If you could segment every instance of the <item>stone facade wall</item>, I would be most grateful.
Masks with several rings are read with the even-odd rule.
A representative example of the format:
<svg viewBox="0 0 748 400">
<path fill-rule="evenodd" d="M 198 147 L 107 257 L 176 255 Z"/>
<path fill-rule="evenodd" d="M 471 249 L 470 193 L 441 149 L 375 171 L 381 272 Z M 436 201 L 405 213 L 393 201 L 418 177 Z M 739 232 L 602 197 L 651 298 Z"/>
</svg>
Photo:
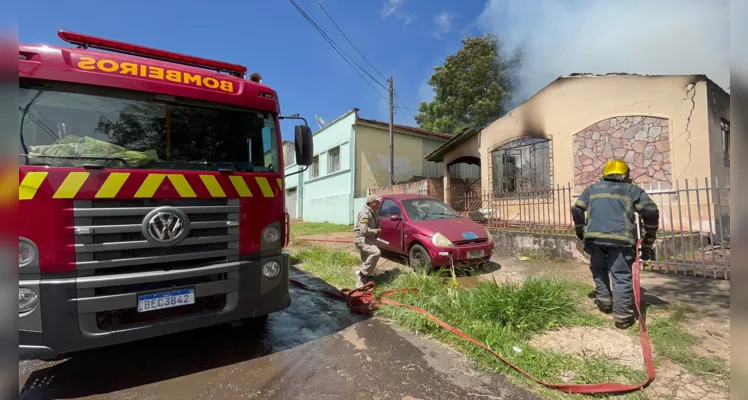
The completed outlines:
<svg viewBox="0 0 748 400">
<path fill-rule="evenodd" d="M 670 136 L 668 119 L 642 116 L 627 116 L 607 119 L 590 126 L 574 135 L 574 184 L 576 193 L 580 193 L 586 186 L 599 180 L 602 174 L 602 167 L 606 161 L 613 158 L 622 159 L 628 163 L 631 169 L 631 176 L 635 183 L 641 183 L 648 187 L 650 182 L 657 188 L 658 183 L 663 188 L 670 188 L 672 184 L 672 168 L 670 154 Z"/>
<path fill-rule="evenodd" d="M 369 188 L 367 192 L 368 195 L 400 194 L 407 193 L 412 194 L 435 195 L 437 191 L 434 186 L 437 185 L 442 186 L 441 179 L 436 178 L 414 177 L 412 182 L 404 183 L 378 188 Z"/>
</svg>

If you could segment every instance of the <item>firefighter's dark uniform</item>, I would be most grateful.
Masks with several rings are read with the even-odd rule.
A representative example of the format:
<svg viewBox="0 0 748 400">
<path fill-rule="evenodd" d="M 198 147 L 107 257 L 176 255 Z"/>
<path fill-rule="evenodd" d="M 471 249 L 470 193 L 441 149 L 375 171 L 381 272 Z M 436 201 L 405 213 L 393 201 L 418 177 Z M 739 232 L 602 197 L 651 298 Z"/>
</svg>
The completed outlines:
<svg viewBox="0 0 748 400">
<path fill-rule="evenodd" d="M 374 270 L 381 255 L 381 250 L 373 243 L 380 230 L 380 225 L 376 210 L 379 199 L 376 195 L 371 195 L 367 197 L 366 204 L 358 214 L 357 221 L 354 227 L 354 242 L 362 261 L 360 269 L 356 272 L 357 282 L 357 287 L 361 287 L 366 283 L 371 280 Z"/>
<path fill-rule="evenodd" d="M 628 165 L 621 160 L 610 160 L 605 165 L 603 171 L 603 180 L 587 187 L 581 194 L 571 210 L 578 238 L 585 241 L 584 249 L 591 257 L 590 267 L 596 287 L 596 302 L 601 311 L 612 312 L 618 327 L 625 328 L 633 324 L 635 318 L 633 306 L 632 266 L 635 258 L 637 231 L 634 211 L 640 215 L 643 234 L 642 260 L 651 259 L 659 221 L 659 212 L 656 205 L 644 190 L 630 183 Z"/>
</svg>

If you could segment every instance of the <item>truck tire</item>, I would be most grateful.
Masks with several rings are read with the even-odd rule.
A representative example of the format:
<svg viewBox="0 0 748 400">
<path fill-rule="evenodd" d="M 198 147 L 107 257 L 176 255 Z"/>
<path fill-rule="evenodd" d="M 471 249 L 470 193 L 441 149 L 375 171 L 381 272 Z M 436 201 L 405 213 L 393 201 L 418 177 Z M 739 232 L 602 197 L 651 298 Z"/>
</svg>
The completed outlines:
<svg viewBox="0 0 748 400">
<path fill-rule="evenodd" d="M 417 272 L 424 272 L 429 273 L 433 271 L 433 266 L 430 255 L 426 249 L 422 245 L 418 244 L 414 244 L 411 248 L 409 252 L 409 263 L 411 267 Z"/>
<path fill-rule="evenodd" d="M 237 327 L 244 327 L 252 329 L 263 329 L 266 325 L 269 318 L 269 314 L 265 314 L 260 316 L 241 319 L 232 323 L 232 326 Z"/>
</svg>

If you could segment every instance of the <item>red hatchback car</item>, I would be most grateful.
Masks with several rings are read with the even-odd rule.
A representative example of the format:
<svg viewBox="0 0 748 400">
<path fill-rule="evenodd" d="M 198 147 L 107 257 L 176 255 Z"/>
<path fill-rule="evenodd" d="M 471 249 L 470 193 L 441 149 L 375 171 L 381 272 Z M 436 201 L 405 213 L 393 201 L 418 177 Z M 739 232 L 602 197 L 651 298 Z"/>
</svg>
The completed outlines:
<svg viewBox="0 0 748 400">
<path fill-rule="evenodd" d="M 427 270 L 453 264 L 476 264 L 488 262 L 494 249 L 494 243 L 491 234 L 481 225 L 460 215 L 444 202 L 432 196 L 409 194 L 392 194 L 382 196 L 378 213 L 382 232 L 377 239 L 377 245 L 380 249 L 393 252 L 407 256 L 411 265 L 417 265 Z"/>
</svg>

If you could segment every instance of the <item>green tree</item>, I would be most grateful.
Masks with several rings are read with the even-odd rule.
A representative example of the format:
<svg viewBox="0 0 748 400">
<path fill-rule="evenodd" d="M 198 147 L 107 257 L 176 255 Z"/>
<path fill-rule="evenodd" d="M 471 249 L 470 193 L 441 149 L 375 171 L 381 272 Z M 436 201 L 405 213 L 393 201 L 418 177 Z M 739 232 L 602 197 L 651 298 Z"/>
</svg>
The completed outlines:
<svg viewBox="0 0 748 400">
<path fill-rule="evenodd" d="M 421 128 L 444 133 L 456 133 L 468 127 L 486 125 L 503 115 L 507 106 L 507 102 L 515 86 L 514 74 L 521 59 L 521 50 L 509 57 L 502 56 L 500 37 L 494 34 L 487 34 L 483 36 L 469 37 L 462 40 L 463 46 L 455 55 L 448 56 L 442 66 L 435 67 L 434 72 L 427 83 L 433 88 L 435 95 L 431 102 L 420 102 L 419 111 L 415 118 Z"/>
</svg>

